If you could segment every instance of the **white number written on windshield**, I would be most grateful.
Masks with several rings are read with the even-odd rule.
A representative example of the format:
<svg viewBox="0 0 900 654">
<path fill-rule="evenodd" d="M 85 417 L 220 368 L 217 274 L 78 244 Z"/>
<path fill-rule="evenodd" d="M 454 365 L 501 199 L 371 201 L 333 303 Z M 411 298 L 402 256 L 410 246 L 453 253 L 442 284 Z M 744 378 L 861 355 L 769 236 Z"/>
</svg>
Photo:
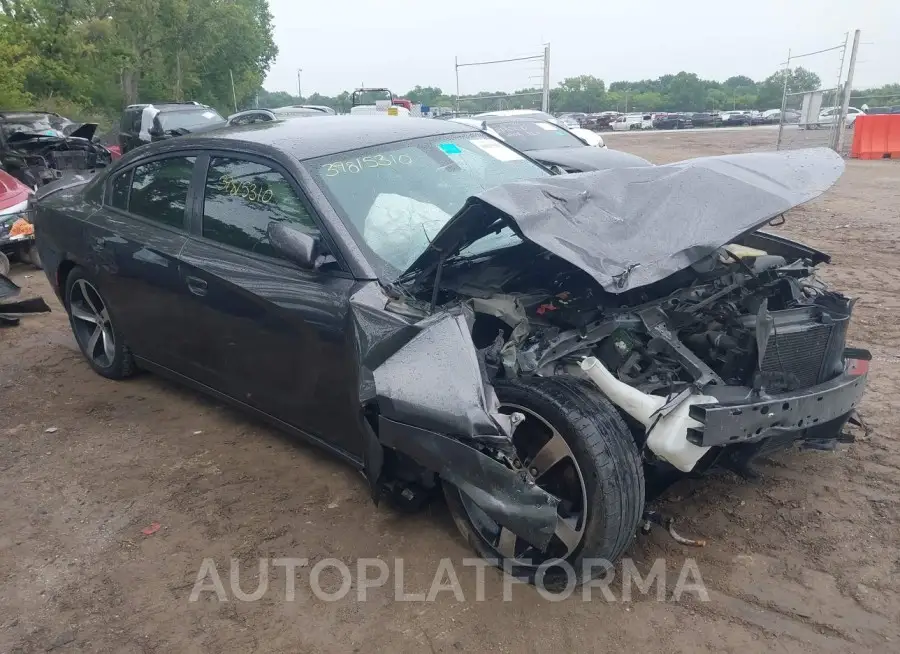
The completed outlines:
<svg viewBox="0 0 900 654">
<path fill-rule="evenodd" d="M 411 165 L 413 161 L 409 154 L 392 155 L 379 154 L 348 160 L 338 161 L 322 165 L 325 177 L 331 177 L 346 173 L 351 173 L 355 174 L 366 170 L 399 165 Z"/>
</svg>

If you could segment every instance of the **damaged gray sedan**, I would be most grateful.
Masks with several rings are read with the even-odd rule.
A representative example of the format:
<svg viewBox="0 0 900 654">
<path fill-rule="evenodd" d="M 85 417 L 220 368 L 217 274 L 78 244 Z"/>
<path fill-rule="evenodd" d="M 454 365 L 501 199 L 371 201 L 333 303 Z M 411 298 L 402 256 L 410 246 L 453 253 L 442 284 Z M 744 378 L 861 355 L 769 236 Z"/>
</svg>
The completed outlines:
<svg viewBox="0 0 900 654">
<path fill-rule="evenodd" d="M 210 393 L 330 450 L 364 471 L 376 501 L 385 494 L 413 506 L 442 488 L 457 525 L 475 550 L 523 578 L 551 582 L 587 560 L 616 561 L 649 515 L 645 505 L 676 479 L 720 467 L 748 473 L 755 457 L 796 444 L 828 450 L 850 437 L 843 433 L 863 394 L 870 354 L 844 344 L 853 302 L 815 277 L 828 255 L 758 229 L 827 190 L 843 172 L 842 159 L 827 150 L 723 156 L 672 164 L 557 176 L 490 135 L 447 122 L 340 116 L 333 120 L 261 124 L 163 142 L 136 151 L 96 177 L 45 187 L 33 206 L 39 252 L 87 361 L 100 374 L 118 380 L 146 368 Z"/>
</svg>

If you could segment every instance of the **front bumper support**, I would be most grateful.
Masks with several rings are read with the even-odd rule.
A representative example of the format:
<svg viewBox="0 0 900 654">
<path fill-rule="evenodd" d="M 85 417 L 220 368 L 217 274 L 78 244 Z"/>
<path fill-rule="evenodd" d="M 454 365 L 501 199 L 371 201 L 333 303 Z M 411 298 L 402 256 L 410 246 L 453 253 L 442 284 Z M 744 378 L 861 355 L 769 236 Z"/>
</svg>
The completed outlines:
<svg viewBox="0 0 900 654">
<path fill-rule="evenodd" d="M 689 415 L 704 426 L 688 430 L 688 440 L 698 446 L 720 446 L 757 441 L 776 435 L 808 429 L 846 415 L 857 408 L 866 387 L 867 374 L 853 369 L 857 361 L 848 359 L 844 372 L 836 378 L 822 384 L 798 391 L 765 397 L 751 402 L 691 406 Z"/>
</svg>

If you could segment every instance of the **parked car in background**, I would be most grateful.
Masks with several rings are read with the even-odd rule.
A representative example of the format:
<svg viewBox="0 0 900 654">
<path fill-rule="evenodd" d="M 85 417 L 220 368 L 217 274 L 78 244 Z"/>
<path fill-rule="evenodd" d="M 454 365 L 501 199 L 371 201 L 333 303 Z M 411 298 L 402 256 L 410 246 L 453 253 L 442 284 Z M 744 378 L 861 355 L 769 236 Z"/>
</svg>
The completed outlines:
<svg viewBox="0 0 900 654">
<path fill-rule="evenodd" d="M 652 165 L 644 159 L 624 152 L 588 146 L 564 127 L 544 121 L 531 120 L 523 116 L 484 116 L 486 117 L 452 120 L 467 125 L 477 127 L 506 142 L 549 168 L 568 173 L 574 173 L 606 169 Z"/>
<path fill-rule="evenodd" d="M 763 112 L 766 124 L 779 124 L 781 121 L 781 109 L 774 109 Z M 799 123 L 801 115 L 797 110 L 787 109 L 784 114 L 785 118 L 784 120 L 785 124 L 794 124 Z"/>
<path fill-rule="evenodd" d="M 104 146 L 97 142 L 95 136 L 97 125 L 92 123 L 77 123 L 54 113 L 34 111 L 0 111 L 0 168 L 32 189 L 55 180 L 67 172 L 95 170 L 109 165 L 113 156 Z"/>
<path fill-rule="evenodd" d="M 118 141 L 123 155 L 141 145 L 191 133 L 198 133 L 224 127 L 227 122 L 214 108 L 194 102 L 169 102 L 157 104 L 138 104 L 127 106 L 121 117 Z"/>
<path fill-rule="evenodd" d="M 621 115 L 614 121 L 611 124 L 613 131 L 624 131 L 646 129 L 653 129 L 653 115 L 649 113 L 631 113 L 629 114 Z"/>
<path fill-rule="evenodd" d="M 587 114 L 582 113 L 565 113 L 558 116 L 559 123 L 570 129 L 579 128 L 583 126 L 582 124 Z"/>
<path fill-rule="evenodd" d="M 592 114 L 588 114 L 586 117 L 582 127 L 595 131 L 599 131 L 611 129 L 611 123 L 620 116 L 619 112 L 609 111 Z"/>
<path fill-rule="evenodd" d="M 821 110 L 818 117 L 817 122 L 820 127 L 833 125 L 841 113 L 841 107 L 826 107 Z M 857 117 L 866 113 L 855 107 L 848 107 L 845 123 L 845 127 L 852 128 Z"/>
<path fill-rule="evenodd" d="M 706 127 L 713 126 L 717 121 L 716 116 L 709 112 L 691 112 L 686 114 L 691 120 L 693 127 Z"/>
<path fill-rule="evenodd" d="M 723 126 L 728 126 L 751 125 L 751 118 L 748 112 L 734 110 L 732 111 L 725 111 L 720 113 L 720 124 Z"/>
<path fill-rule="evenodd" d="M 692 118 L 685 114 L 679 113 L 663 113 L 659 114 L 655 114 L 652 122 L 655 129 L 681 129 L 693 127 L 693 123 Z"/>
<path fill-rule="evenodd" d="M 863 110 L 867 115 L 900 114 L 900 105 L 892 106 L 887 106 L 869 107 L 867 108 L 864 104 Z"/>
<path fill-rule="evenodd" d="M 8 173 L 0 170 L 0 274 L 5 275 L 10 271 L 10 257 L 41 267 L 40 258 L 34 246 L 34 229 L 27 215 L 28 201 L 32 194 L 32 189 Z"/>
<path fill-rule="evenodd" d="M 226 122 L 228 126 L 259 123 L 292 118 L 334 116 L 334 111 L 324 111 L 328 107 L 306 106 L 297 105 L 272 109 L 250 109 L 229 116 Z"/>
<path fill-rule="evenodd" d="M 602 137 L 593 131 L 578 126 L 572 127 L 565 126 L 560 119 L 549 114 L 538 110 L 518 109 L 514 110 L 500 110 L 476 114 L 472 118 L 493 117 L 517 117 L 526 119 L 546 121 L 548 123 L 562 126 L 582 140 L 588 145 L 598 147 L 605 147 Z"/>
</svg>

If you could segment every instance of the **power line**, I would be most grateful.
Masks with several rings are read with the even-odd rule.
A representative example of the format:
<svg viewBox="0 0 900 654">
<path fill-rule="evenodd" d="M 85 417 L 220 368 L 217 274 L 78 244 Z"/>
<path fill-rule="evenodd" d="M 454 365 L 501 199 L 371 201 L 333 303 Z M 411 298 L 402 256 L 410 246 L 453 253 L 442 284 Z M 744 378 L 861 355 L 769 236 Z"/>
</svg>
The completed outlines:
<svg viewBox="0 0 900 654">
<path fill-rule="evenodd" d="M 510 62 L 530 60 L 543 59 L 545 55 L 535 55 L 537 56 L 532 56 L 498 60 L 467 63 L 457 63 L 456 67 L 476 66 Z"/>
</svg>

